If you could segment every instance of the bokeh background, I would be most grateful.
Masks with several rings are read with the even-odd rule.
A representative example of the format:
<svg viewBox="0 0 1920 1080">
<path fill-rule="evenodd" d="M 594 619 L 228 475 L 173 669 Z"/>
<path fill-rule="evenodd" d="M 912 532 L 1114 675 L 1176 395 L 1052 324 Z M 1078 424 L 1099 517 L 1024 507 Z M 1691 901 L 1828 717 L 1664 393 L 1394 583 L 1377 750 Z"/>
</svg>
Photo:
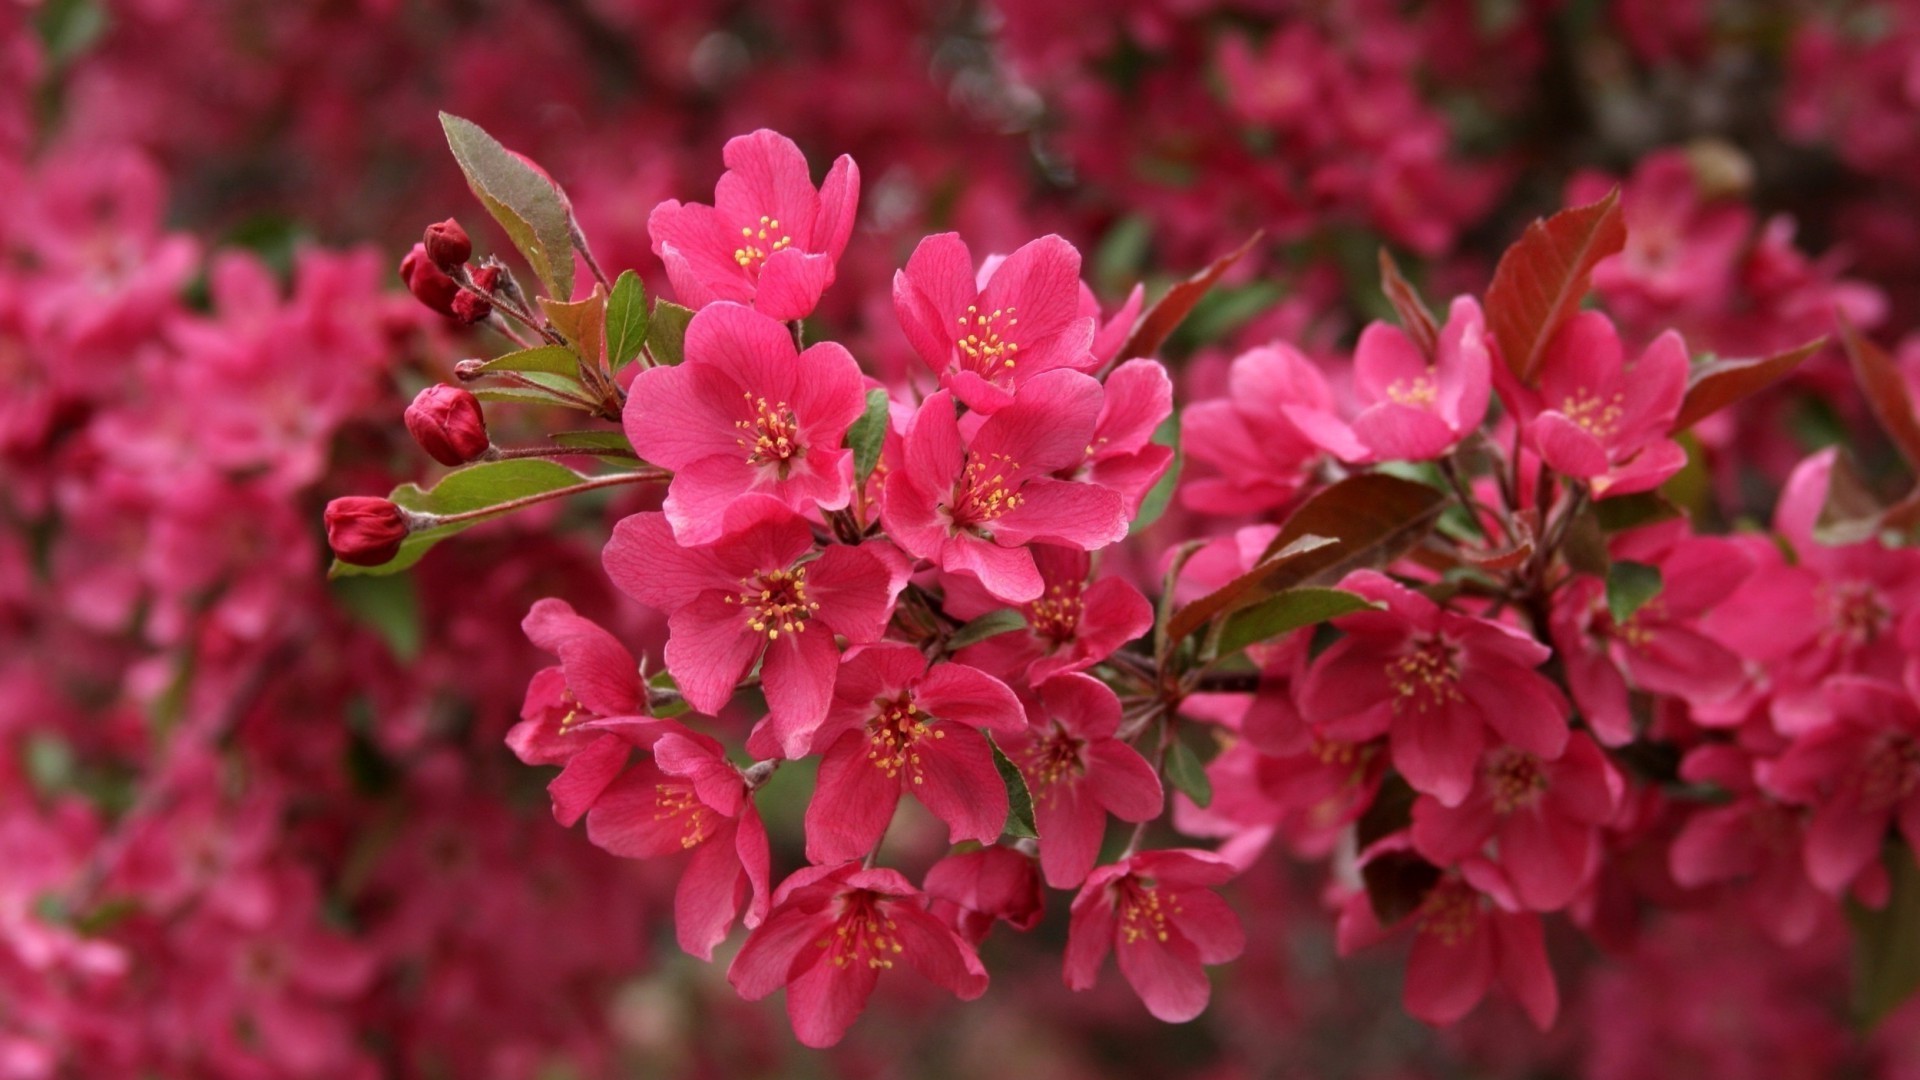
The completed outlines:
<svg viewBox="0 0 1920 1080">
<path fill-rule="evenodd" d="M 1060 986 L 1065 897 L 1032 934 L 989 941 L 990 994 L 965 1007 L 910 981 L 890 982 L 843 1046 L 824 1054 L 795 1047 L 776 999 L 750 1006 L 671 944 L 671 870 L 611 858 L 553 823 L 541 785 L 501 744 L 539 657 L 518 630 L 532 600 L 555 594 L 645 646 L 659 631 L 613 597 L 597 562 L 608 521 L 634 505 L 588 502 L 470 531 L 403 578 L 328 583 L 319 511 L 327 499 L 436 475 L 398 422 L 411 394 L 487 348 L 407 298 L 393 268 L 426 223 L 458 215 L 486 250 L 502 250 L 446 152 L 435 113 L 462 114 L 541 163 L 564 185 L 601 262 L 664 285 L 645 221 L 662 198 L 707 199 L 727 137 L 767 125 L 799 141 L 816 167 L 849 152 L 865 174 L 859 227 L 817 323 L 882 375 L 908 363 L 887 283 L 921 234 L 953 228 L 984 252 L 1057 231 L 1079 246 L 1104 301 L 1184 275 L 1263 228 L 1266 236 L 1169 346 L 1184 402 L 1221 393 L 1232 346 L 1284 338 L 1317 356 L 1337 356 L 1366 319 L 1384 314 L 1375 253 L 1388 246 L 1434 298 L 1483 288 L 1499 253 L 1532 217 L 1625 183 L 1630 249 L 1596 284 L 1630 335 L 1680 326 L 1696 352 L 1759 356 L 1830 332 L 1836 306 L 1892 349 L 1920 382 L 1920 2 L 1528 0 L 994 0 L 428 0 L 0 0 L 0 1079 L 133 1078 L 1053 1077 L 1920 1076 L 1920 1013 L 1905 1009 L 1868 1036 L 1850 1026 L 1846 928 L 1839 917 L 1793 949 L 1649 877 L 1616 890 L 1615 934 L 1552 940 L 1567 1010 L 1544 1038 L 1503 1002 L 1441 1033 L 1402 1014 L 1396 953 L 1335 959 L 1323 870 L 1271 852 L 1230 893 L 1251 932 L 1247 957 L 1216 972 L 1213 1009 L 1181 1028 L 1152 1023 L 1117 978 L 1082 996 Z M 1749 409 L 1704 428 L 1699 452 L 1724 526 L 1763 512 L 1792 461 L 1841 438 L 1858 445 L 1870 481 L 1892 465 L 1833 349 Z M 803 789 L 783 776 L 765 795 L 778 842 L 794 843 Z M 1153 535 L 1200 535 L 1234 525 L 1175 509 Z"/>
</svg>

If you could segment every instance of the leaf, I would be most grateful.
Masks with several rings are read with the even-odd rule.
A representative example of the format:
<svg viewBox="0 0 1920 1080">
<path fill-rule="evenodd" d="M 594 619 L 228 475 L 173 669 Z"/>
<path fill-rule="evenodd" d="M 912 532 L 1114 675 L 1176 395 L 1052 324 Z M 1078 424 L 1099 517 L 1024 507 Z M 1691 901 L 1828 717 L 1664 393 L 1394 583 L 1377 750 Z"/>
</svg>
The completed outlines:
<svg viewBox="0 0 1920 1080">
<path fill-rule="evenodd" d="M 414 581 L 409 577 L 367 577 L 341 577 L 329 583 L 335 601 L 354 618 L 380 635 L 395 658 L 409 663 L 419 656 L 423 638 L 419 600 Z"/>
<path fill-rule="evenodd" d="M 993 753 L 996 767 L 1005 785 L 1009 804 L 1009 814 L 1003 830 L 1007 834 L 1017 838 L 1040 839 L 1034 816 L 1032 797 L 1025 778 L 1019 769 L 997 744 L 990 733 L 987 738 Z"/>
<path fill-rule="evenodd" d="M 1628 560 L 1614 560 L 1607 570 L 1605 588 L 1607 605 L 1614 624 L 1624 624 L 1647 603 L 1659 595 L 1663 589 L 1663 577 L 1658 567 Z"/>
<path fill-rule="evenodd" d="M 1374 916 L 1381 927 L 1390 927 L 1417 911 L 1441 876 L 1439 868 L 1410 851 L 1385 851 L 1367 860 L 1359 869 Z"/>
<path fill-rule="evenodd" d="M 1855 969 L 1855 1012 L 1862 1027 L 1869 1030 L 1911 997 L 1920 984 L 1920 867 L 1916 866 L 1914 853 L 1903 845 L 1892 848 L 1885 859 L 1891 879 L 1890 897 L 1884 907 L 1876 911 L 1854 901 L 1846 904 L 1853 934 Z"/>
<path fill-rule="evenodd" d="M 1520 240 L 1504 252 L 1486 294 L 1486 317 L 1508 369 L 1524 383 L 1530 383 L 1546 346 L 1560 326 L 1575 313 L 1588 290 L 1594 265 L 1624 248 L 1626 234 L 1617 187 L 1597 203 L 1563 211 L 1528 226 Z"/>
<path fill-rule="evenodd" d="M 998 635 L 1025 628 L 1027 623 L 1024 613 L 1012 608 L 1001 608 L 974 618 L 956 630 L 947 643 L 949 650 L 957 650 Z"/>
<path fill-rule="evenodd" d="M 442 112 L 440 118 L 448 143 L 474 194 L 500 223 L 552 297 L 566 298 L 572 295 L 574 272 L 570 214 L 563 196 L 550 180 L 470 121 Z"/>
<path fill-rule="evenodd" d="M 477 399 L 484 402 L 504 402 L 581 409 L 581 404 L 576 401 L 560 397 L 545 390 L 531 387 L 479 387 L 472 391 Z"/>
<path fill-rule="evenodd" d="M 1562 553 L 1568 565 L 1575 571 L 1605 578 L 1609 572 L 1610 554 L 1600 520 L 1593 507 L 1589 506 L 1574 519 L 1565 536 L 1562 547 Z"/>
<path fill-rule="evenodd" d="M 1436 355 L 1439 329 L 1430 309 L 1413 285 L 1406 280 L 1389 251 L 1384 246 L 1378 251 L 1383 292 L 1399 317 L 1400 325 L 1430 363 Z"/>
<path fill-rule="evenodd" d="M 1658 492 L 1650 491 L 1605 499 L 1590 505 L 1601 531 L 1608 534 L 1671 520 L 1681 516 L 1681 510 Z"/>
<path fill-rule="evenodd" d="M 1322 587 L 1306 587 L 1286 590 L 1264 601 L 1236 612 L 1228 618 L 1218 645 L 1219 656 L 1229 655 L 1258 642 L 1278 637 L 1304 627 L 1324 622 L 1339 616 L 1375 607 L 1373 603 L 1349 591 Z"/>
<path fill-rule="evenodd" d="M 1195 752 L 1184 740 L 1176 736 L 1171 741 L 1165 766 L 1165 776 L 1174 788 L 1187 796 L 1196 806 L 1204 808 L 1209 805 L 1213 794 L 1210 779 Z"/>
<path fill-rule="evenodd" d="M 644 286 L 635 272 L 630 269 L 620 272 L 606 306 L 606 359 L 611 371 L 617 372 L 636 358 L 646 342 L 649 321 Z"/>
<path fill-rule="evenodd" d="M 864 485 L 879 461 L 889 421 L 889 395 L 883 388 L 872 388 L 867 391 L 865 412 L 847 431 L 846 440 L 848 447 L 854 451 L 856 485 Z"/>
<path fill-rule="evenodd" d="M 1842 339 L 1856 376 L 1876 417 L 1910 466 L 1920 470 L 1920 420 L 1901 372 L 1884 350 L 1861 333 L 1841 314 Z"/>
<path fill-rule="evenodd" d="M 511 352 L 487 361 L 472 370 L 481 374 L 501 371 L 550 373 L 571 378 L 577 374 L 579 362 L 572 349 L 558 345 L 546 345 Z"/>
<path fill-rule="evenodd" d="M 1291 515 L 1254 569 L 1179 611 L 1168 624 L 1168 637 L 1175 643 L 1218 614 L 1253 604 L 1298 585 L 1335 582 L 1351 569 L 1388 564 L 1419 541 L 1448 502 L 1445 493 L 1420 483 L 1378 473 L 1349 477 L 1316 494 Z"/>
<path fill-rule="evenodd" d="M 1687 391 L 1671 432 L 1683 431 L 1716 412 L 1756 393 L 1773 384 L 1825 346 L 1827 338 L 1822 337 L 1791 350 L 1763 358 L 1751 359 L 1716 359 L 1699 366 L 1691 373 Z"/>
<path fill-rule="evenodd" d="M 1264 229 L 1256 232 L 1237 249 L 1222 256 L 1198 273 L 1174 285 L 1142 315 L 1116 357 L 1120 360 L 1153 355 L 1221 277 L 1263 238 Z"/>
<path fill-rule="evenodd" d="M 1139 511 L 1129 526 L 1128 532 L 1130 536 L 1138 534 L 1155 523 L 1163 515 L 1175 492 L 1184 466 L 1184 451 L 1180 437 L 1181 412 L 1177 411 L 1168 416 L 1156 429 L 1152 439 L 1153 444 L 1173 447 L 1174 455 L 1166 471 L 1143 498 Z"/>
<path fill-rule="evenodd" d="M 593 430 L 557 432 L 550 439 L 557 445 L 590 449 L 616 450 L 633 453 L 633 449 L 625 434 L 619 431 Z"/>
<path fill-rule="evenodd" d="M 483 510 L 533 495 L 555 491 L 581 483 L 586 477 L 551 461 L 532 458 L 477 463 L 449 474 L 430 490 L 408 483 L 395 488 L 389 498 L 406 509 L 439 515 L 451 515 Z M 419 530 L 406 538 L 393 560 L 379 566 L 365 567 L 334 561 L 329 577 L 382 576 L 412 568 L 436 543 L 480 523 L 484 517 L 470 520 Z"/>
<path fill-rule="evenodd" d="M 565 302 L 543 297 L 539 301 L 548 318 L 566 337 L 573 346 L 582 366 L 598 370 L 603 368 L 603 359 L 607 296 L 604 286 L 596 283 L 593 292 L 581 301 Z"/>
<path fill-rule="evenodd" d="M 691 309 L 663 299 L 655 299 L 646 337 L 647 348 L 655 364 L 676 365 L 682 362 L 684 355 L 684 340 L 686 328 L 694 313 Z"/>
</svg>

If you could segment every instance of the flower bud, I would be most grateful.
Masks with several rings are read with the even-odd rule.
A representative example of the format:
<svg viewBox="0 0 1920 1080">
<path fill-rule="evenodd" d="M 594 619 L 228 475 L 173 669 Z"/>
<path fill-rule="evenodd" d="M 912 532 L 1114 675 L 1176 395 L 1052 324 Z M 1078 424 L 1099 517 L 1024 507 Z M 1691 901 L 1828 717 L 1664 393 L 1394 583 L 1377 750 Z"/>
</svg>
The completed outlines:
<svg viewBox="0 0 1920 1080">
<path fill-rule="evenodd" d="M 422 390 L 405 412 L 405 424 L 420 446 L 434 459 L 444 465 L 455 466 L 471 461 L 483 454 L 491 446 L 482 409 L 473 394 L 461 388 L 445 385 L 435 385 Z"/>
<path fill-rule="evenodd" d="M 400 506 L 385 498 L 355 496 L 333 499 L 325 510 L 325 525 L 330 546 L 341 561 L 354 565 L 377 566 L 392 560 L 411 530 L 407 514 Z"/>
<path fill-rule="evenodd" d="M 400 264 L 400 275 L 410 291 L 423 304 L 441 314 L 450 317 L 455 317 L 453 303 L 461 288 L 452 278 L 435 266 L 427 254 L 425 244 L 416 244 Z"/>
<path fill-rule="evenodd" d="M 472 257 L 472 246 L 469 236 L 454 218 L 450 218 L 443 222 L 428 226 L 424 235 L 424 244 L 427 254 L 435 266 L 445 271 L 464 264 Z"/>
<path fill-rule="evenodd" d="M 486 298 L 462 289 L 453 299 L 452 310 L 453 317 L 463 325 L 470 325 L 484 320 L 492 313 L 492 303 Z"/>
</svg>

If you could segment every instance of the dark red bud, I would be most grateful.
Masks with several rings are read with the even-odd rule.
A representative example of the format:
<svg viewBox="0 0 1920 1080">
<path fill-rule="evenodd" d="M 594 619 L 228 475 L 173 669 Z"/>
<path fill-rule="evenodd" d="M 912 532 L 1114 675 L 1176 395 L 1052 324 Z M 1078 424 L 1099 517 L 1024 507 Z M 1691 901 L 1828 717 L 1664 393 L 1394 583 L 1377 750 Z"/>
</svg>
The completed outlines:
<svg viewBox="0 0 1920 1080">
<path fill-rule="evenodd" d="M 463 325 L 470 325 L 485 320 L 492 311 L 492 303 L 484 297 L 468 291 L 462 290 L 453 298 L 453 317 Z"/>
<path fill-rule="evenodd" d="M 501 267 L 489 264 L 481 267 L 471 272 L 470 279 L 474 288 L 482 293 L 491 294 L 496 287 L 501 276 Z"/>
<path fill-rule="evenodd" d="M 422 390 L 405 412 L 405 425 L 421 447 L 434 459 L 444 465 L 455 466 L 474 460 L 489 448 L 490 440 L 481 406 L 473 394 L 461 388 L 445 385 L 435 385 Z"/>
<path fill-rule="evenodd" d="M 442 270 L 450 272 L 453 268 L 465 264 L 472 256 L 472 246 L 469 236 L 455 219 L 450 218 L 443 222 L 428 226 L 424 235 L 424 245 L 427 253 L 433 263 Z"/>
<path fill-rule="evenodd" d="M 400 264 L 400 275 L 411 293 L 427 307 L 449 317 L 455 317 L 453 302 L 461 290 L 456 282 L 432 263 L 423 244 L 416 244 Z"/>
<path fill-rule="evenodd" d="M 391 561 L 410 532 L 406 511 L 385 497 L 338 497 L 329 503 L 325 512 L 325 525 L 330 546 L 341 561 L 354 565 L 375 566 Z"/>
</svg>

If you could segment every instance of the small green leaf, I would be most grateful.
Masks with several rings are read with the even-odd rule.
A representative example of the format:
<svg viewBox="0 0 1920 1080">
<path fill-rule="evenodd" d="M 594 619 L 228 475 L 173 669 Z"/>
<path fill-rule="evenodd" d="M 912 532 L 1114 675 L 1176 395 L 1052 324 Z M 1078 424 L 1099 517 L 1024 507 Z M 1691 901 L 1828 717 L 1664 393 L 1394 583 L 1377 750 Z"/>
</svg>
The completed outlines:
<svg viewBox="0 0 1920 1080">
<path fill-rule="evenodd" d="M 879 461 L 888 425 L 889 413 L 889 397 L 884 389 L 874 388 L 867 391 L 865 413 L 847 430 L 846 443 L 855 452 L 855 483 L 864 485 Z"/>
<path fill-rule="evenodd" d="M 409 662 L 418 657 L 423 642 L 419 600 L 413 580 L 409 577 L 376 577 L 340 577 L 330 584 L 336 602 L 356 620 L 379 633 L 396 659 Z"/>
<path fill-rule="evenodd" d="M 957 650 L 998 635 L 1025 628 L 1027 624 L 1025 617 L 1020 611 L 1010 608 L 1002 608 L 983 614 L 960 627 L 948 640 L 948 649 Z"/>
<path fill-rule="evenodd" d="M 621 272 L 616 281 L 606 309 L 606 337 L 607 361 L 612 371 L 618 371 L 637 357 L 646 342 L 649 322 L 644 287 L 636 273 L 630 269 Z"/>
<path fill-rule="evenodd" d="M 557 445 L 587 449 L 618 450 L 633 453 L 632 445 L 623 432 L 599 430 L 579 430 L 554 433 L 551 438 Z"/>
<path fill-rule="evenodd" d="M 1196 806 L 1204 808 L 1209 805 L 1213 794 L 1210 781 L 1201 762 L 1191 747 L 1182 739 L 1177 737 L 1172 740 L 1165 764 L 1166 779 L 1179 791 L 1185 794 Z"/>
<path fill-rule="evenodd" d="M 562 345 L 546 345 L 508 353 L 488 361 L 474 370 L 484 373 L 501 371 L 550 373 L 571 378 L 578 373 L 578 360 L 573 350 Z M 463 373 L 471 369 L 463 368 Z"/>
<path fill-rule="evenodd" d="M 581 406 L 576 402 L 556 395 L 543 389 L 528 387 L 477 387 L 472 391 L 477 400 L 484 402 L 503 402 L 528 405 L 553 406 L 579 410 Z"/>
<path fill-rule="evenodd" d="M 661 365 L 678 365 L 684 358 L 684 339 L 687 326 L 694 314 L 693 310 L 663 299 L 655 299 L 646 334 L 647 348 L 655 363 Z"/>
<path fill-rule="evenodd" d="M 1847 905 L 1855 949 L 1855 1007 L 1860 1024 L 1869 1031 L 1920 988 L 1920 871 L 1912 851 L 1901 845 L 1892 849 L 1885 860 L 1892 879 L 1891 894 L 1884 907 L 1876 911 L 1852 901 Z"/>
<path fill-rule="evenodd" d="M 1033 808 L 1032 796 L 1023 774 L 992 738 L 988 735 L 996 766 L 1005 785 L 1009 803 L 1009 814 L 1003 831 L 1017 838 L 1039 839 Z"/>
<path fill-rule="evenodd" d="M 438 515 L 449 515 L 484 510 L 532 495 L 555 491 L 583 482 L 583 475 L 548 460 L 532 458 L 476 463 L 449 474 L 430 490 L 410 483 L 398 486 L 388 497 L 404 508 Z M 420 530 L 407 537 L 393 560 L 379 566 L 363 567 L 335 561 L 329 577 L 382 576 L 409 569 L 436 543 L 485 520 L 477 518 L 459 523 Z"/>
<path fill-rule="evenodd" d="M 1606 579 L 1606 599 L 1610 614 L 1616 624 L 1624 623 L 1647 603 L 1659 595 L 1663 587 L 1661 571 L 1655 566 L 1624 560 L 1615 560 L 1609 568 Z"/>
<path fill-rule="evenodd" d="M 473 191 L 500 224 L 552 296 L 564 300 L 572 296 L 574 273 L 570 214 L 560 192 L 551 181 L 470 121 L 443 112 L 439 116 L 451 149 Z"/>
<path fill-rule="evenodd" d="M 1359 595 L 1342 589 L 1321 587 L 1300 587 L 1284 591 L 1271 598 L 1232 614 L 1226 622 L 1219 641 L 1218 654 L 1225 657 L 1258 642 L 1275 638 L 1301 628 L 1377 606 Z"/>
<path fill-rule="evenodd" d="M 1180 437 L 1181 413 L 1176 411 L 1158 426 L 1152 438 L 1154 444 L 1173 447 L 1174 455 L 1166 471 L 1147 493 L 1135 518 L 1129 525 L 1129 535 L 1137 535 L 1155 523 L 1164 513 L 1177 487 L 1184 464 L 1184 451 Z"/>
</svg>

